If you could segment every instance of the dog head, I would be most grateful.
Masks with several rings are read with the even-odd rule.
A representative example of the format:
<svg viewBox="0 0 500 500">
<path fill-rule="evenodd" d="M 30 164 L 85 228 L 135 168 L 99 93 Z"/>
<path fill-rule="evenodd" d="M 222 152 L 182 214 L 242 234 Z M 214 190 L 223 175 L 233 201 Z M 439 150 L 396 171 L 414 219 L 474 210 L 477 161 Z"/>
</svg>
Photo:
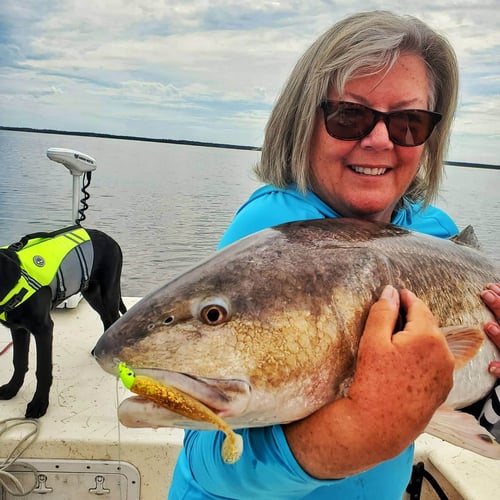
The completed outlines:
<svg viewBox="0 0 500 500">
<path fill-rule="evenodd" d="M 4 298 L 14 287 L 19 280 L 21 275 L 20 261 L 15 251 L 4 249 L 0 249 L 0 300 Z"/>
</svg>

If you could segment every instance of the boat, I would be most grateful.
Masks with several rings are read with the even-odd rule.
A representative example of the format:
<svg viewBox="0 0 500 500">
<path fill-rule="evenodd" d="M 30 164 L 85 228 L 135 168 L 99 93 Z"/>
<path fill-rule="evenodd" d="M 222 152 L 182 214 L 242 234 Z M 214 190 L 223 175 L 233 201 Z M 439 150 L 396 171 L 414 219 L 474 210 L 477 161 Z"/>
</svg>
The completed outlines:
<svg viewBox="0 0 500 500">
<path fill-rule="evenodd" d="M 119 423 L 117 413 L 118 403 L 130 394 L 119 381 L 103 371 L 90 353 L 104 330 L 98 315 L 79 295 L 71 297 L 52 312 L 54 323 L 53 356 L 53 381 L 48 412 L 37 421 L 24 419 L 26 406 L 33 396 L 36 385 L 35 375 L 36 357 L 34 346 L 30 351 L 30 367 L 23 386 L 15 398 L 0 403 L 0 500 L 12 500 L 22 493 L 27 500 L 46 498 L 61 500 L 84 500 L 102 496 L 111 500 L 166 500 L 175 464 L 182 446 L 183 430 L 174 428 L 146 429 L 128 429 Z M 412 481 L 412 492 L 406 495 L 407 500 L 445 498 L 452 500 L 490 500 L 500 495 L 500 463 L 455 446 L 424 433 L 417 439 L 414 462 L 416 474 Z M 86 210 L 78 201 L 79 178 L 95 170 L 95 160 L 87 155 L 71 150 L 52 148 L 46 153 L 50 158 L 68 168 L 73 178 L 73 221 Z M 0 324 L 0 385 L 9 380 L 13 369 L 10 331 Z M 128 309 L 138 301 L 140 297 L 127 297 L 123 299 Z M 20 482 L 7 482 L 5 471 Z M 87 200 L 86 184 L 82 190 Z"/>
</svg>

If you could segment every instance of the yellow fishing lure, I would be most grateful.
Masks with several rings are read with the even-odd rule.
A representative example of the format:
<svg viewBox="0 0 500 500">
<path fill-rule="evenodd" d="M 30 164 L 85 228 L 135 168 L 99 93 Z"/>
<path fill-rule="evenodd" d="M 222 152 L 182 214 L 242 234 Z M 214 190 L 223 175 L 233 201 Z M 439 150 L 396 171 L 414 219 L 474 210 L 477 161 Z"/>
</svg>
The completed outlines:
<svg viewBox="0 0 500 500">
<path fill-rule="evenodd" d="M 243 449 L 243 441 L 240 435 L 235 433 L 224 420 L 223 420 L 205 405 L 188 394 L 172 386 L 167 386 L 147 376 L 138 375 L 123 362 L 119 363 L 119 376 L 126 388 L 135 393 L 148 399 L 173 412 L 190 418 L 191 420 L 209 422 L 226 434 L 221 451 L 221 455 L 225 463 L 235 463 L 241 456 Z"/>
</svg>

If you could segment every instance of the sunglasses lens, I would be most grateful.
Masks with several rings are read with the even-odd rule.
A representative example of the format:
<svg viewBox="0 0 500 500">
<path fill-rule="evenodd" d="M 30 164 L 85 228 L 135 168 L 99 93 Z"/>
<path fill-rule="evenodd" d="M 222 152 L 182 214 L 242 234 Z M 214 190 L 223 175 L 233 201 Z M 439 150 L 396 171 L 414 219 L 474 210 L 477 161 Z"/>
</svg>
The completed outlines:
<svg viewBox="0 0 500 500">
<path fill-rule="evenodd" d="M 409 111 L 391 113 L 389 120 L 389 137 L 397 144 L 405 146 L 416 146 L 424 143 L 430 135 L 436 122 L 431 114 L 423 110 L 407 110 Z"/>
<path fill-rule="evenodd" d="M 333 137 L 343 140 L 356 140 L 361 138 L 368 134 L 375 124 L 375 117 L 372 110 L 364 106 L 353 103 L 329 101 L 326 105 L 325 112 L 325 123 L 327 131 Z"/>
<path fill-rule="evenodd" d="M 322 104 L 327 132 L 333 137 L 342 140 L 360 140 L 371 132 L 379 120 L 383 119 L 388 126 L 389 138 L 396 144 L 403 146 L 417 146 L 424 143 L 429 137 L 435 125 L 441 118 L 440 114 L 422 110 L 407 110 L 388 113 L 383 113 L 359 104 L 341 101 L 327 101 Z"/>
</svg>

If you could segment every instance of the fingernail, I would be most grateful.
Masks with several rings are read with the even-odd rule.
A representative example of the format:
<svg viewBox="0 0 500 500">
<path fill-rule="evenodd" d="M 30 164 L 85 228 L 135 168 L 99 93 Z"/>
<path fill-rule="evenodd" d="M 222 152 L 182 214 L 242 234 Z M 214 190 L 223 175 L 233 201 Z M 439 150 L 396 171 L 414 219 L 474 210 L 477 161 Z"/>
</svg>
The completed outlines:
<svg viewBox="0 0 500 500">
<path fill-rule="evenodd" d="M 495 364 L 493 366 L 493 364 L 489 366 L 489 373 L 496 376 L 500 376 L 500 366 L 499 366 Z"/>
<path fill-rule="evenodd" d="M 395 301 L 396 295 L 397 294 L 396 290 L 393 286 L 389 285 L 386 285 L 383 290 L 380 297 L 385 299 L 392 303 Z"/>
<path fill-rule="evenodd" d="M 491 283 L 486 287 L 490 290 L 491 290 L 497 294 L 500 294 L 500 285 L 495 283 Z"/>
<path fill-rule="evenodd" d="M 487 302 L 491 302 L 491 301 L 495 300 L 496 296 L 493 292 L 489 290 L 486 290 L 481 293 L 482 298 Z"/>
<path fill-rule="evenodd" d="M 488 333 L 493 336 L 496 336 L 494 337 L 500 336 L 500 325 L 496 324 L 498 323 L 488 323 L 487 328 Z"/>
</svg>

